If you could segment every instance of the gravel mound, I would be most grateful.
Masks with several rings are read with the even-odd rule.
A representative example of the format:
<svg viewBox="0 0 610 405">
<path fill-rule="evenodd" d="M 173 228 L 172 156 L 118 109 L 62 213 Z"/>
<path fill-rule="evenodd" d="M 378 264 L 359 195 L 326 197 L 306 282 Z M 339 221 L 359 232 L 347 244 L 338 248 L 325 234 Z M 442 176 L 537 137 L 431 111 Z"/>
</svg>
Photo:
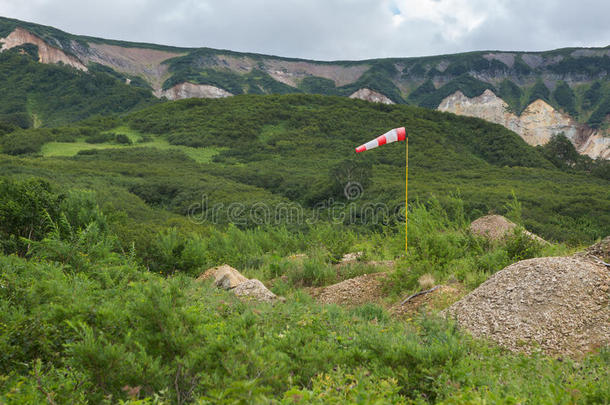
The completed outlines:
<svg viewBox="0 0 610 405">
<path fill-rule="evenodd" d="M 498 215 L 487 215 L 472 222 L 470 226 L 470 230 L 473 234 L 485 237 L 493 241 L 498 241 L 503 239 L 510 235 L 517 226 L 516 224 L 502 216 Z M 524 233 L 537 242 L 544 244 L 548 244 L 548 242 L 536 235 L 528 231 L 524 230 Z"/>
<path fill-rule="evenodd" d="M 382 285 L 383 281 L 387 274 L 382 272 L 380 273 L 367 274 L 358 277 L 342 281 L 342 282 L 325 287 L 312 290 L 311 295 L 319 302 L 325 304 L 335 304 L 351 306 L 356 306 L 371 302 L 378 302 L 384 297 Z"/>
<path fill-rule="evenodd" d="M 526 260 L 513 264 L 498 272 L 471 293 L 441 313 L 454 319 L 475 336 L 487 338 L 510 350 L 530 353 L 538 347 L 546 354 L 578 356 L 610 344 L 610 271 L 604 266 L 582 257 L 546 257 Z"/>
</svg>

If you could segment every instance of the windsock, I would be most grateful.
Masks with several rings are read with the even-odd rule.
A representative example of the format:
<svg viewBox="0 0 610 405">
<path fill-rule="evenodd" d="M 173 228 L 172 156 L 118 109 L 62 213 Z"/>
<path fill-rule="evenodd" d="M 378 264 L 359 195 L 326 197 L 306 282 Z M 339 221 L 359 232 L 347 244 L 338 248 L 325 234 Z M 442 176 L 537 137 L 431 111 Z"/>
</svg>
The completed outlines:
<svg viewBox="0 0 610 405">
<path fill-rule="evenodd" d="M 369 150 L 388 143 L 392 143 L 398 141 L 404 141 L 406 137 L 406 131 L 404 127 L 403 127 L 393 129 L 378 137 L 356 148 L 356 153 L 358 153 Z"/>
</svg>

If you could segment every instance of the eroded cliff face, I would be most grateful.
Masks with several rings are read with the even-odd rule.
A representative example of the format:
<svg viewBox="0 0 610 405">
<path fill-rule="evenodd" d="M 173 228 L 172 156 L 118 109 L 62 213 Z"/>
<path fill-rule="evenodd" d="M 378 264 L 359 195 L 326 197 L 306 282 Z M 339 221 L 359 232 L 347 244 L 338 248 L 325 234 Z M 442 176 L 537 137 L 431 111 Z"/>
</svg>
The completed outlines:
<svg viewBox="0 0 610 405">
<path fill-rule="evenodd" d="M 122 73 L 134 76 L 139 76 L 145 79 L 155 91 L 160 91 L 163 83 L 169 76 L 167 65 L 161 63 L 164 61 L 184 54 L 143 48 L 130 48 L 113 45 L 103 44 L 89 43 L 89 48 L 79 53 L 79 57 L 86 63 L 92 62 L 102 64 Z"/>
<path fill-rule="evenodd" d="M 215 86 L 194 84 L 189 82 L 182 82 L 166 90 L 158 90 L 153 93 L 159 98 L 164 97 L 170 100 L 175 100 L 189 98 L 222 98 L 232 96 L 233 94 Z"/>
<path fill-rule="evenodd" d="M 362 88 L 351 94 L 349 98 L 355 99 L 359 99 L 371 102 L 375 102 L 385 104 L 394 104 L 394 102 L 390 99 L 384 95 L 378 92 L 371 90 L 367 88 Z"/>
<path fill-rule="evenodd" d="M 0 39 L 2 43 L 2 51 L 26 44 L 35 44 L 38 48 L 39 62 L 43 63 L 52 64 L 60 62 L 86 72 L 88 63 L 98 63 L 110 67 L 118 72 L 144 78 L 158 94 L 161 90 L 162 84 L 169 76 L 167 66 L 161 63 L 166 60 L 184 54 L 143 48 L 131 47 L 123 47 L 105 44 L 90 43 L 86 47 L 73 41 L 70 47 L 71 55 L 56 47 L 50 45 L 37 36 L 21 28 L 17 28 L 5 38 Z"/>
<path fill-rule="evenodd" d="M 610 133 L 605 133 L 591 129 L 585 125 L 575 122 L 571 117 L 556 110 L 543 100 L 536 100 L 525 109 L 520 116 L 510 112 L 508 105 L 490 90 L 486 90 L 483 94 L 477 97 L 469 98 L 459 91 L 445 98 L 438 107 L 438 110 L 468 116 L 480 118 L 502 125 L 518 134 L 529 144 L 534 146 L 546 144 L 554 134 L 563 133 L 575 146 L 578 152 L 594 158 L 601 157 L 605 159 L 610 159 Z"/>
<path fill-rule="evenodd" d="M 62 63 L 66 65 L 71 66 L 80 70 L 87 71 L 87 67 L 75 57 L 67 54 L 60 49 L 49 45 L 40 38 L 21 28 L 16 28 L 13 32 L 6 37 L 1 39 L 2 45 L 1 51 L 7 50 L 19 46 L 26 44 L 32 44 L 38 46 L 39 62 L 49 64 Z"/>
</svg>

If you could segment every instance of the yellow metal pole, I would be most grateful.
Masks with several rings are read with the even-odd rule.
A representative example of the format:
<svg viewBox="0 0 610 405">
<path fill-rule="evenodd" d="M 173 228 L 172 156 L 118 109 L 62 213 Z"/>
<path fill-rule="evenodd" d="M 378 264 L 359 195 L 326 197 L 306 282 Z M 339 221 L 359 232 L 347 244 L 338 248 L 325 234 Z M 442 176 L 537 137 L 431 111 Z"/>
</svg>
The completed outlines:
<svg viewBox="0 0 610 405">
<path fill-rule="evenodd" d="M 406 169 L 405 188 L 405 253 L 408 254 L 408 198 L 408 135 L 405 140 L 406 142 L 406 166 L 405 171 Z"/>
</svg>

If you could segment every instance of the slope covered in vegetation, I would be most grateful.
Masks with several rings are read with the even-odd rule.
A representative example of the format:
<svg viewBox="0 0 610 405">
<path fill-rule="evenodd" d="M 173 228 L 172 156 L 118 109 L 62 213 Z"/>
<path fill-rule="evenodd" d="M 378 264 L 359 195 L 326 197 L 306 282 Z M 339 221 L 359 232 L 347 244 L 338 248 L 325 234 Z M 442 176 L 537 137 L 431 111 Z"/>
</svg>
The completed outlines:
<svg viewBox="0 0 610 405">
<path fill-rule="evenodd" d="M 602 169 L 597 178 L 588 173 L 604 163 L 585 158 L 563 163 L 565 145 L 549 151 L 532 148 L 516 135 L 500 126 L 473 119 L 413 107 L 377 105 L 348 99 L 298 95 L 284 96 L 242 96 L 220 100 L 188 100 L 160 104 L 122 118 L 103 118 L 86 121 L 74 127 L 17 131 L 4 135 L 0 140 L 4 152 L 15 155 L 53 151 L 54 156 L 67 156 L 53 159 L 28 156 L 24 159 L 3 158 L 2 164 L 6 173 L 38 175 L 79 186 L 94 184 L 97 189 L 117 187 L 153 206 L 184 215 L 205 196 L 208 207 L 237 201 L 244 203 L 243 226 L 254 226 L 247 213 L 257 201 L 267 204 L 293 203 L 310 211 L 333 202 L 361 207 L 376 203 L 385 203 L 384 221 L 392 221 L 398 206 L 404 201 L 404 144 L 398 144 L 360 155 L 354 154 L 354 147 L 388 129 L 404 125 L 409 133 L 411 201 L 424 200 L 433 194 L 442 199 L 451 193 L 460 193 L 467 202 L 466 211 L 472 218 L 492 212 L 502 213 L 513 191 L 523 203 L 525 224 L 533 231 L 551 240 L 590 241 L 609 233 L 608 184 Z M 356 198 L 347 199 L 345 192 L 347 183 L 357 183 L 360 190 Z M 356 216 L 344 220 L 370 226 L 369 221 Z M 88 181 L 81 178 L 86 171 Z"/>
<path fill-rule="evenodd" d="M 527 257 L 562 254 L 610 233 L 609 179 L 593 173 L 595 162 L 570 154 L 569 144 L 558 137 L 549 149 L 531 147 L 515 134 L 496 124 L 415 107 L 379 105 L 345 98 L 304 95 L 265 96 L 243 95 L 221 100 L 189 100 L 161 103 L 127 114 L 89 118 L 68 126 L 24 130 L 3 122 L 0 129 L 0 402 L 15 403 L 239 403 L 353 403 L 357 401 L 391 403 L 554 402 L 600 403 L 610 394 L 608 348 L 576 360 L 514 354 L 463 333 L 451 322 L 424 314 L 393 319 L 386 307 L 419 290 L 422 276 L 469 291 L 506 266 Z M 351 308 L 318 305 L 310 297 L 307 289 L 378 271 L 386 272 L 384 302 Z M 249 277 L 259 279 L 287 301 L 273 305 L 238 301 L 232 293 L 218 290 L 193 279 L 208 268 L 227 262 Z M 557 244 L 544 246 L 518 234 L 496 244 L 468 232 L 469 221 L 488 212 L 500 213 Z M 406 126 L 409 136 L 409 254 L 404 255 L 404 142 L 356 155 L 354 147 L 395 126 Z M 363 261 L 338 268 L 336 263 L 348 252 L 362 252 Z"/>
<path fill-rule="evenodd" d="M 68 67 L 56 65 L 47 65 L 38 63 L 37 47 L 33 46 L 25 46 L 0 53 L 0 121 L 9 122 L 22 128 L 46 126 L 56 126 L 81 120 L 93 115 L 124 112 L 155 103 L 156 99 L 144 88 L 125 84 L 125 78 L 116 75 L 113 70 L 94 67 L 87 73 Z"/>
</svg>

